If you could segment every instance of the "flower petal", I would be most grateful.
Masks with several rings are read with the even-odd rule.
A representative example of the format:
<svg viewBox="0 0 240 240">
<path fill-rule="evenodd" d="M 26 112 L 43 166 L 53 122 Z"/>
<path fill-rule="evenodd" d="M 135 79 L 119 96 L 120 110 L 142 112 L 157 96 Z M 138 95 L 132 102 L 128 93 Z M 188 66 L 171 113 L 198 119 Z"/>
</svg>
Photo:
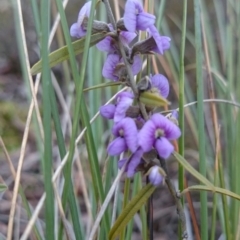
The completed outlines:
<svg viewBox="0 0 240 240">
<path fill-rule="evenodd" d="M 152 26 L 149 26 L 149 29 L 152 36 L 153 37 L 156 44 L 157 49 L 159 52 L 159 53 L 163 55 L 164 51 L 163 53 L 163 48 L 162 44 L 161 37 L 157 29 L 154 25 L 150 25 Z"/>
<path fill-rule="evenodd" d="M 176 119 L 177 121 L 179 116 L 179 115 L 177 110 L 173 110 L 171 114 L 171 117 Z"/>
<path fill-rule="evenodd" d="M 80 25 L 79 27 L 77 23 L 76 23 L 72 24 L 72 25 L 70 29 L 70 35 L 73 37 L 80 38 L 86 35 L 86 31 L 84 31 Z"/>
<path fill-rule="evenodd" d="M 83 6 L 80 10 L 78 15 L 78 19 L 77 22 L 78 26 L 81 26 L 82 23 L 84 18 L 87 17 L 91 16 L 90 15 L 91 5 L 92 1 L 88 1 L 88 2 L 83 5 Z"/>
<path fill-rule="evenodd" d="M 114 75 L 114 71 L 116 66 L 120 61 L 120 57 L 116 54 L 109 54 L 106 59 L 103 67 L 102 72 L 103 77 L 116 81 L 118 80 L 118 77 Z"/>
<path fill-rule="evenodd" d="M 142 12 L 137 15 L 137 25 L 136 29 L 139 30 L 145 31 L 148 28 L 152 25 L 154 25 L 156 17 L 153 15 L 149 13 L 145 12 Z"/>
<path fill-rule="evenodd" d="M 104 117 L 108 119 L 113 119 L 115 111 L 116 108 L 114 104 L 110 104 L 102 106 L 100 108 L 100 114 Z"/>
<path fill-rule="evenodd" d="M 139 55 L 135 55 L 133 59 L 133 63 L 131 67 L 133 75 L 136 75 L 141 71 L 142 67 L 142 60 L 140 56 Z"/>
<path fill-rule="evenodd" d="M 141 162 L 141 158 L 143 154 L 143 151 L 140 147 L 132 156 L 128 164 L 127 169 L 127 175 L 128 177 L 132 177 L 135 173 L 137 171 L 135 171 L 137 167 Z"/>
<path fill-rule="evenodd" d="M 159 155 L 160 156 L 165 159 L 167 159 L 171 154 L 174 150 L 174 148 L 172 144 L 164 137 L 160 137 L 162 138 L 156 140 L 154 146 L 156 149 Z"/>
<path fill-rule="evenodd" d="M 133 32 L 123 31 L 121 31 L 120 34 L 120 38 L 122 43 L 127 44 L 131 43 L 133 39 L 137 36 L 137 34 Z"/>
<path fill-rule="evenodd" d="M 128 0 L 125 5 L 125 9 L 123 18 L 125 27 L 126 27 L 128 31 L 133 32 L 137 31 L 136 30 L 137 20 L 137 13 L 139 13 L 143 11 L 143 7 L 142 6 L 138 1 L 132 0 Z"/>
<path fill-rule="evenodd" d="M 168 50 L 170 48 L 170 44 L 171 38 L 170 38 L 166 36 L 161 36 L 161 39 L 163 50 L 164 51 Z"/>
<path fill-rule="evenodd" d="M 105 51 L 111 53 L 109 52 L 114 52 L 113 41 L 114 41 L 112 37 L 108 36 L 106 37 L 101 41 L 96 44 L 96 47 L 101 51 Z"/>
<path fill-rule="evenodd" d="M 150 169 L 149 177 L 149 181 L 155 186 L 157 186 L 162 182 L 163 178 L 159 171 L 159 167 L 157 166 L 155 166 Z"/>
<path fill-rule="evenodd" d="M 178 126 L 168 119 L 162 115 L 157 113 L 152 115 L 151 119 L 156 127 L 157 128 L 162 129 L 164 131 L 164 135 L 167 139 L 172 140 L 179 138 L 181 134 L 181 132 Z"/>
<path fill-rule="evenodd" d="M 127 109 L 132 105 L 133 101 L 133 99 L 128 97 L 122 97 L 120 101 L 118 103 L 116 107 L 116 110 L 114 116 L 114 122 L 118 122 L 124 118 L 125 118 Z"/>
<path fill-rule="evenodd" d="M 125 97 L 132 98 L 133 100 L 134 96 L 133 93 L 128 91 L 125 91 L 118 93 L 116 97 L 117 99 L 117 104 L 120 100 L 121 101 L 122 98 Z"/>
<path fill-rule="evenodd" d="M 151 79 L 152 85 L 158 89 L 162 97 L 167 98 L 167 97 L 169 93 L 169 83 L 167 79 L 164 75 L 160 74 L 155 74 Z"/>
<path fill-rule="evenodd" d="M 140 147 L 145 151 L 143 152 L 147 152 L 151 150 L 153 146 L 155 139 L 154 133 L 156 128 L 155 127 L 155 126 L 151 120 L 148 120 L 143 126 L 141 130 L 139 131 L 138 136 L 138 143 Z"/>
<path fill-rule="evenodd" d="M 131 151 L 132 153 L 136 151 L 138 145 L 137 143 L 137 139 L 138 131 L 135 123 L 133 119 L 128 117 L 121 120 L 122 127 L 124 132 L 124 138 L 128 147 Z"/>
<path fill-rule="evenodd" d="M 124 158 L 118 161 L 118 168 L 121 169 L 124 165 L 128 159 L 126 158 Z M 126 172 L 127 169 L 127 165 L 125 170 Z"/>
<path fill-rule="evenodd" d="M 118 137 L 112 141 L 109 145 L 107 149 L 109 155 L 114 156 L 119 155 L 123 152 L 127 150 L 127 146 L 125 141 L 124 138 L 120 137 Z"/>
</svg>

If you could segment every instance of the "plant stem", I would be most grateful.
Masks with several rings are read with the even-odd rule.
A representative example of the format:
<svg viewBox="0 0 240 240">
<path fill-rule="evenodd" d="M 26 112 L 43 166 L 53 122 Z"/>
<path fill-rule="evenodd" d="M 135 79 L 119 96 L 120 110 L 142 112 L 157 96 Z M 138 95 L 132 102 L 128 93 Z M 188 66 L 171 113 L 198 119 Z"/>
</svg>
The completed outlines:
<svg viewBox="0 0 240 240">
<path fill-rule="evenodd" d="M 165 171 L 166 175 L 165 181 L 167 185 L 171 195 L 172 195 L 175 201 L 176 207 L 177 207 L 177 211 L 179 218 L 180 222 L 182 235 L 182 239 L 184 240 L 188 239 L 188 235 L 186 229 L 186 220 L 183 207 L 181 201 L 181 200 L 178 193 L 175 189 L 171 181 L 168 176 L 169 176 L 168 171 L 165 160 L 163 158 L 159 157 L 160 164 L 164 171 Z"/>
</svg>

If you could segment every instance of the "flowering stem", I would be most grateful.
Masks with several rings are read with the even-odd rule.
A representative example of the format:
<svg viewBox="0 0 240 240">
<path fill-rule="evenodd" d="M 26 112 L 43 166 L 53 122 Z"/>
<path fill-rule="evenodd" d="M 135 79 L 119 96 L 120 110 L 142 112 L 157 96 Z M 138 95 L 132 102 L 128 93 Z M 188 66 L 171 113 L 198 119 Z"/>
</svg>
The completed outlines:
<svg viewBox="0 0 240 240">
<path fill-rule="evenodd" d="M 129 82 L 131 88 L 137 100 L 139 97 L 139 92 L 135 83 L 131 68 L 131 67 L 127 59 L 126 53 L 125 53 L 122 42 L 120 41 L 118 41 L 118 43 L 121 54 L 122 57 L 127 70 L 127 73 L 130 81 Z M 101 0 L 104 2 L 107 12 L 109 18 L 111 23 L 112 24 L 114 29 L 116 30 L 116 22 L 113 15 L 112 10 L 111 8 L 108 0 Z M 146 121 L 148 118 L 148 116 L 145 108 L 143 104 L 142 103 L 138 101 L 138 103 L 143 117 Z"/>
<path fill-rule="evenodd" d="M 183 240 L 187 240 L 188 238 L 187 232 L 186 229 L 186 220 L 185 216 L 184 211 L 181 200 L 178 193 L 175 189 L 170 179 L 169 178 L 168 170 L 166 164 L 165 160 L 162 158 L 158 156 L 158 158 L 160 162 L 161 167 L 162 167 L 166 174 L 166 176 L 165 181 L 170 192 L 174 199 L 177 209 L 177 211 L 180 221 L 181 230 L 182 234 L 182 238 Z"/>
</svg>

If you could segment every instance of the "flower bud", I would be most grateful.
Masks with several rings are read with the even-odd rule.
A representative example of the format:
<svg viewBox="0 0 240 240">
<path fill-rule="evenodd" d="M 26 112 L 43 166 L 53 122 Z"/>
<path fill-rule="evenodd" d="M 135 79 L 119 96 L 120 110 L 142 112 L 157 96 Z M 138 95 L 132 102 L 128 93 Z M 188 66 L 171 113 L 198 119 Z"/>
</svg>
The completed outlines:
<svg viewBox="0 0 240 240">
<path fill-rule="evenodd" d="M 154 167 L 150 168 L 147 174 L 149 178 L 150 183 L 151 183 L 155 186 L 161 185 L 160 184 L 162 181 L 163 183 L 164 178 L 166 175 L 166 174 L 163 169 L 157 166 L 152 166 Z"/>
</svg>

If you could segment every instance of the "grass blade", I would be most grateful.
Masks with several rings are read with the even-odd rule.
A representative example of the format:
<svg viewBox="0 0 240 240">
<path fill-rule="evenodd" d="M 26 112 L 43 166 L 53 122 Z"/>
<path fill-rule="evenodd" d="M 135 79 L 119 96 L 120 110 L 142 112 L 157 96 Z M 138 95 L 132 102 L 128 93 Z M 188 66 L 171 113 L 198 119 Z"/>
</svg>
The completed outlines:
<svg viewBox="0 0 240 240">
<path fill-rule="evenodd" d="M 112 240 L 116 238 L 122 231 L 126 226 L 128 222 L 132 219 L 135 214 L 142 206 L 148 199 L 154 191 L 155 191 L 156 187 L 150 184 L 148 184 L 138 192 L 138 193 L 128 204 L 123 210 L 121 214 L 118 218 L 113 226 L 110 231 L 109 235 L 109 239 Z"/>
<path fill-rule="evenodd" d="M 206 168 L 205 143 L 205 139 L 204 116 L 203 102 L 204 94 L 203 84 L 202 67 L 202 57 L 201 24 L 201 20 L 200 16 L 201 12 L 200 7 L 200 0 L 194 0 L 195 27 L 195 31 L 196 61 L 196 68 L 197 90 L 197 98 L 198 104 L 197 109 L 198 115 L 197 113 L 198 119 L 198 129 L 199 151 L 199 155 L 200 159 L 199 168 L 199 172 L 204 176 L 206 176 Z M 207 192 L 200 192 L 201 212 L 201 239 L 208 239 L 208 217 L 207 196 Z"/>
<path fill-rule="evenodd" d="M 45 209 L 46 233 L 46 239 L 55 239 L 54 228 L 54 201 L 52 181 L 51 182 L 52 176 L 52 145 L 51 132 L 52 134 L 51 127 L 51 107 L 49 103 L 50 101 L 50 94 L 49 90 L 50 80 L 50 74 L 48 54 L 48 41 L 50 18 L 49 19 L 50 11 L 49 13 L 50 6 L 50 2 L 47 0 L 43 0 L 41 3 L 41 12 L 42 40 L 41 44 L 42 66 L 43 97 L 43 115 L 44 137 L 44 157 L 43 162 L 44 178 L 44 182 L 46 194 Z"/>
</svg>

